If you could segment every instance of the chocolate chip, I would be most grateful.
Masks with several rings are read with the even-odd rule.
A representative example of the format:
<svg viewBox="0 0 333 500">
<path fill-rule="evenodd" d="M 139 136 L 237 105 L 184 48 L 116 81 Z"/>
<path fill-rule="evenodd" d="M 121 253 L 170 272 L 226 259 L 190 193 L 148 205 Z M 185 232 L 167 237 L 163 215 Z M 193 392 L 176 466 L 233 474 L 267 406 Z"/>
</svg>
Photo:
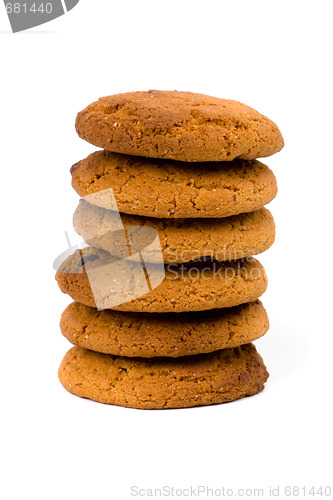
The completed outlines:
<svg viewBox="0 0 333 500">
<path fill-rule="evenodd" d="M 81 257 L 80 262 L 79 260 L 78 266 L 80 267 L 86 263 L 86 262 L 90 261 L 94 261 L 98 260 L 99 257 L 96 255 L 90 255 L 86 257 Z"/>
</svg>

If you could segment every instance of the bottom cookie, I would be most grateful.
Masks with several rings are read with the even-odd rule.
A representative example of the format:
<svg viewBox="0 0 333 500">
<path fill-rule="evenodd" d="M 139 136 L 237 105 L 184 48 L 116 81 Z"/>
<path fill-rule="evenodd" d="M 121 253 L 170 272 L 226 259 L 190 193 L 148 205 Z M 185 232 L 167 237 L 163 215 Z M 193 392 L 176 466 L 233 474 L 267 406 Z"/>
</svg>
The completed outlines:
<svg viewBox="0 0 333 500">
<path fill-rule="evenodd" d="M 59 380 L 68 391 L 78 396 L 91 399 L 98 402 L 133 408 L 147 409 L 182 408 L 230 402 L 246 396 L 251 396 L 263 390 L 268 374 L 262 359 L 253 344 L 248 344 L 238 347 L 216 351 L 212 353 L 176 358 L 155 358 L 149 359 L 120 357 L 98 353 L 75 346 L 67 352 L 59 368 Z"/>
</svg>

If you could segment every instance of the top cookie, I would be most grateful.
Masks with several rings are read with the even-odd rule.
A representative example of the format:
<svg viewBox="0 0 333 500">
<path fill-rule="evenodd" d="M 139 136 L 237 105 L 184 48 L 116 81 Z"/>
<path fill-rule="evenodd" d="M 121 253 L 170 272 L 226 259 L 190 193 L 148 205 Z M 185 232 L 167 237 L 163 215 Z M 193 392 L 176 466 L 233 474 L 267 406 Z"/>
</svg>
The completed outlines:
<svg viewBox="0 0 333 500">
<path fill-rule="evenodd" d="M 251 159 L 269 156 L 281 150 L 284 144 L 283 138 L 276 124 L 255 110 L 237 101 L 224 99 L 188 92 L 151 90 L 146 92 L 132 92 L 103 97 L 91 104 L 78 114 L 76 120 L 76 129 L 79 136 L 93 145 L 115 152 L 138 156 L 171 159 L 187 162 L 204 161 L 231 161 L 236 158 Z"/>
</svg>

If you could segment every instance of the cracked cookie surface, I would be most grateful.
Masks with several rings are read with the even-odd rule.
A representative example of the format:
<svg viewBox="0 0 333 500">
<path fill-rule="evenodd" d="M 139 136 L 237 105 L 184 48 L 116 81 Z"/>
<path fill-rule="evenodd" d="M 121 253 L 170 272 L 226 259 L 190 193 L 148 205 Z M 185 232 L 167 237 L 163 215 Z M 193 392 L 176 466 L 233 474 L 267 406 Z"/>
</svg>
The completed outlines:
<svg viewBox="0 0 333 500">
<path fill-rule="evenodd" d="M 111 188 L 119 211 L 124 213 L 159 218 L 217 218 L 255 211 L 272 201 L 277 193 L 276 179 L 272 171 L 265 165 L 258 161 L 236 160 L 230 163 L 199 163 L 186 166 L 181 162 L 135 157 L 103 151 L 96 151 L 71 167 L 73 189 L 82 197 L 107 190 Z M 114 209 L 113 199 L 108 202 L 107 192 L 95 203 L 107 209 Z"/>
<path fill-rule="evenodd" d="M 82 250 L 78 250 L 63 262 L 56 274 L 56 279 L 60 289 L 74 300 L 90 307 L 96 307 L 95 297 L 109 292 L 115 286 L 113 282 L 118 281 L 120 286 L 117 298 L 121 297 L 121 304 L 109 307 L 98 306 L 99 309 L 112 309 L 121 311 L 144 312 L 173 312 L 200 311 L 234 306 L 256 300 L 263 294 L 267 287 L 267 277 L 264 269 L 260 262 L 252 257 L 230 262 L 194 262 L 182 264 L 170 264 L 165 267 L 165 277 L 162 283 L 148 292 L 130 300 L 132 286 L 138 291 L 137 269 L 142 269 L 141 263 L 121 261 L 122 276 L 115 276 L 113 268 L 109 273 L 110 254 L 102 250 L 91 247 L 87 247 Z M 99 270 L 98 281 L 93 293 L 87 273 L 93 273 L 95 269 Z M 123 277 L 127 282 L 128 288 L 123 286 L 121 281 Z M 153 263 L 148 270 L 152 276 L 154 269 Z M 139 285 L 143 288 L 146 283 L 145 279 Z M 98 304 L 103 304 L 104 295 Z"/>
<path fill-rule="evenodd" d="M 209 257 L 221 261 L 238 259 L 259 254 L 265 251 L 273 244 L 275 237 L 275 222 L 268 209 L 261 209 L 250 213 L 216 219 L 164 219 L 150 218 L 125 214 L 120 214 L 124 227 L 148 226 L 156 230 L 158 234 L 164 261 L 166 263 L 182 263 L 205 257 Z M 119 221 L 119 214 L 102 208 L 87 202 L 81 199 L 73 218 L 74 229 L 90 245 L 107 251 L 111 254 L 115 252 L 119 253 L 121 241 L 120 233 L 114 230 Z M 152 254 L 152 261 L 156 262 L 159 255 L 154 259 Z"/>
<path fill-rule="evenodd" d="M 89 105 L 76 116 L 76 129 L 79 136 L 93 145 L 115 152 L 138 156 L 179 160 L 185 162 L 208 161 L 231 161 L 237 157 L 243 159 L 252 159 L 269 156 L 281 150 L 284 144 L 282 136 L 276 124 L 249 106 L 236 101 L 188 92 L 151 90 L 144 92 L 131 92 L 103 97 Z"/>
<path fill-rule="evenodd" d="M 229 402 L 247 396 L 251 396 L 263 390 L 268 374 L 262 359 L 252 343 L 239 347 L 220 350 L 213 353 L 175 358 L 153 358 L 149 359 L 121 357 L 98 353 L 75 346 L 67 352 L 60 366 L 58 374 L 61 383 L 70 392 L 78 396 L 91 399 L 98 402 L 133 408 L 150 409 L 183 408 Z"/>
<path fill-rule="evenodd" d="M 158 356 L 175 357 L 206 353 L 222 349 L 235 347 L 252 342 L 265 334 L 269 327 L 267 314 L 261 302 L 257 301 L 234 307 L 194 313 L 169 313 L 165 315 L 156 313 L 134 313 L 106 310 L 100 311 L 76 302 L 69 304 L 61 316 L 60 327 L 63 335 L 73 344 L 93 351 L 120 356 L 149 358 Z"/>
</svg>

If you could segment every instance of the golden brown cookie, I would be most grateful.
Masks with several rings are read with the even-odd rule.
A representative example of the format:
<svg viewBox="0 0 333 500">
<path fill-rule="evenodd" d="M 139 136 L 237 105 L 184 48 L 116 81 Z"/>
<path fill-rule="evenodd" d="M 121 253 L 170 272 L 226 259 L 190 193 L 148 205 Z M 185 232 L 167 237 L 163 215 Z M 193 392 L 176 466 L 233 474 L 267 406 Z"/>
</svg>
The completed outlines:
<svg viewBox="0 0 333 500">
<path fill-rule="evenodd" d="M 230 163 L 200 163 L 187 166 L 180 162 L 133 157 L 104 151 L 96 151 L 83 160 L 72 166 L 71 170 L 73 187 L 80 196 L 84 197 L 91 194 L 112 189 L 115 200 L 119 211 L 124 213 L 159 218 L 219 218 L 254 211 L 269 203 L 277 195 L 277 183 L 273 172 L 265 165 L 258 161 L 236 160 Z M 113 199 L 104 192 L 94 203 L 108 209 L 114 209 Z"/>
<path fill-rule="evenodd" d="M 137 312 L 173 312 L 200 311 L 218 308 L 229 307 L 256 300 L 265 292 L 267 285 L 267 277 L 263 266 L 255 259 L 251 257 L 241 260 L 230 262 L 193 262 L 179 265 L 171 264 L 165 266 L 165 278 L 158 286 L 146 293 L 147 283 L 146 279 L 141 280 L 142 264 L 129 261 L 116 261 L 117 267 L 115 273 L 114 262 L 107 252 L 90 247 L 78 250 L 63 263 L 56 275 L 56 279 L 61 290 L 69 295 L 74 300 L 90 307 Z M 154 271 L 159 272 L 159 266 L 146 264 L 146 268 L 149 275 L 150 284 L 154 278 Z M 137 297 L 132 300 L 128 297 L 133 297 L 133 289 Z M 115 296 L 116 305 L 110 305 Z"/>
<path fill-rule="evenodd" d="M 268 316 L 260 300 L 234 307 L 201 312 L 160 314 L 156 313 L 135 313 L 106 310 L 100 311 L 76 302 L 72 303 L 66 308 L 61 317 L 60 326 L 63 335 L 74 345 L 98 352 L 120 356 L 149 358 L 158 356 L 175 357 L 207 353 L 222 349 L 235 347 L 252 342 L 265 334 L 269 327 Z"/>
<path fill-rule="evenodd" d="M 228 402 L 256 394 L 264 389 L 264 384 L 269 376 L 261 357 L 251 343 L 243 346 L 229 349 L 220 350 L 213 353 L 175 358 L 127 358 L 98 353 L 77 347 L 71 348 L 66 354 L 59 368 L 59 379 L 63 386 L 70 392 L 78 396 L 91 399 L 98 402 L 133 408 L 151 409 L 183 408 Z"/>
<path fill-rule="evenodd" d="M 281 150 L 284 144 L 282 136 L 276 124 L 255 110 L 240 102 L 187 92 L 151 90 L 147 92 L 133 92 L 102 97 L 77 114 L 76 129 L 79 136 L 94 145 L 115 152 L 138 156 L 179 160 L 184 162 L 207 161 L 230 161 L 238 157 L 242 159 L 252 159 L 269 156 Z"/>
<path fill-rule="evenodd" d="M 165 263 L 181 263 L 205 257 L 209 257 L 221 261 L 238 259 L 259 254 L 265 251 L 273 244 L 275 237 L 275 225 L 274 220 L 270 212 L 264 208 L 250 213 L 218 219 L 162 219 L 150 218 L 125 214 L 120 214 L 124 227 L 147 226 L 157 230 Z M 123 241 L 119 232 L 115 230 L 120 216 L 116 213 L 96 206 L 81 199 L 73 218 L 74 229 L 89 245 L 106 250 L 113 255 L 119 255 Z M 123 251 L 128 252 L 127 241 Z"/>
</svg>

